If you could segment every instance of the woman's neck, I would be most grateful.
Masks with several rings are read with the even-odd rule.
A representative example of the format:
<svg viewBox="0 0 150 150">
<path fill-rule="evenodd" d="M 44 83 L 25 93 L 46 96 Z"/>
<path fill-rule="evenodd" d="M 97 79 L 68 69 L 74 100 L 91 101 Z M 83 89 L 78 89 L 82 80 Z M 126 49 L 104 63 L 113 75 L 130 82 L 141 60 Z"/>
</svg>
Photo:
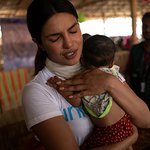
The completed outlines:
<svg viewBox="0 0 150 150">
<path fill-rule="evenodd" d="M 82 67 L 80 63 L 80 62 L 76 64 L 71 66 L 63 65 L 56 63 L 52 61 L 47 58 L 46 61 L 46 67 L 52 72 L 56 75 L 60 77 L 62 77 L 66 79 L 70 78 L 82 71 Z"/>
</svg>

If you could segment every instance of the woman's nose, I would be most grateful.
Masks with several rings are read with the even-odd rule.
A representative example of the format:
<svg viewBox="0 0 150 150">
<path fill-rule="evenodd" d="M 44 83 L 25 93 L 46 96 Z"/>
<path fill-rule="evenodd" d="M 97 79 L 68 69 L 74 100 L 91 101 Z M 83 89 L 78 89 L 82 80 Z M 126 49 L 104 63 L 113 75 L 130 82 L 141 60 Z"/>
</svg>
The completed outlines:
<svg viewBox="0 0 150 150">
<path fill-rule="evenodd" d="M 68 49 L 72 47 L 73 42 L 71 37 L 67 34 L 67 35 L 64 36 L 64 40 L 63 45 L 65 49 Z"/>
</svg>

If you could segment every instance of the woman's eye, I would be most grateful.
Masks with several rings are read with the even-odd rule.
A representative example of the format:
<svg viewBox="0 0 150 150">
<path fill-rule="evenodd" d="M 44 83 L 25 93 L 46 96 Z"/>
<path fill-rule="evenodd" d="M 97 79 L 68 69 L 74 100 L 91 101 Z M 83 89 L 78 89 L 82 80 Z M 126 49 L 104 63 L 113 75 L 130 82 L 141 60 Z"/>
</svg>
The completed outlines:
<svg viewBox="0 0 150 150">
<path fill-rule="evenodd" d="M 77 23 L 71 28 L 70 28 L 69 32 L 72 34 L 74 34 L 78 32 L 79 28 L 79 24 Z"/>
<path fill-rule="evenodd" d="M 56 42 L 59 38 L 59 36 L 55 38 L 50 38 L 49 41 L 54 42 Z"/>
<path fill-rule="evenodd" d="M 78 32 L 76 31 L 78 30 L 71 30 L 70 33 L 74 33 L 73 34 Z"/>
<path fill-rule="evenodd" d="M 70 33 L 74 33 L 73 34 L 77 32 L 77 28 L 75 27 L 74 27 L 70 29 Z"/>
</svg>

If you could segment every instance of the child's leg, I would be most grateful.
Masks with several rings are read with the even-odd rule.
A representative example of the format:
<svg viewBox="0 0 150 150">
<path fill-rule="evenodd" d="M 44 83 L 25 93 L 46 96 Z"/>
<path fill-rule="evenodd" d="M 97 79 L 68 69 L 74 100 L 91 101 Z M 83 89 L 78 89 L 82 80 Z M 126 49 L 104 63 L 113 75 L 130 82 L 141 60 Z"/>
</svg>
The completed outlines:
<svg viewBox="0 0 150 150">
<path fill-rule="evenodd" d="M 103 145 L 107 145 L 120 142 L 124 140 L 128 137 L 132 135 L 133 133 L 133 128 L 130 120 L 128 116 L 129 115 L 124 115 L 124 117 L 123 117 L 116 123 L 110 126 L 106 127 L 97 127 L 95 126 L 93 131 L 88 139 L 84 142 L 84 146 L 89 148 L 93 148 L 98 147 Z"/>
</svg>

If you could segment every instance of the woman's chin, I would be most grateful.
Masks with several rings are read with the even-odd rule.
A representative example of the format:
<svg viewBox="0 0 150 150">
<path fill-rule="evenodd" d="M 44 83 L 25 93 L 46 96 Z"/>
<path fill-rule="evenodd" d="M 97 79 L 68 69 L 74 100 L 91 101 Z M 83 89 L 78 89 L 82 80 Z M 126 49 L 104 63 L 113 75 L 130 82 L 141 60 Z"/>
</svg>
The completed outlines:
<svg viewBox="0 0 150 150">
<path fill-rule="evenodd" d="M 71 66 L 76 64 L 80 62 L 78 61 L 70 61 L 65 64 L 66 65 Z"/>
</svg>

